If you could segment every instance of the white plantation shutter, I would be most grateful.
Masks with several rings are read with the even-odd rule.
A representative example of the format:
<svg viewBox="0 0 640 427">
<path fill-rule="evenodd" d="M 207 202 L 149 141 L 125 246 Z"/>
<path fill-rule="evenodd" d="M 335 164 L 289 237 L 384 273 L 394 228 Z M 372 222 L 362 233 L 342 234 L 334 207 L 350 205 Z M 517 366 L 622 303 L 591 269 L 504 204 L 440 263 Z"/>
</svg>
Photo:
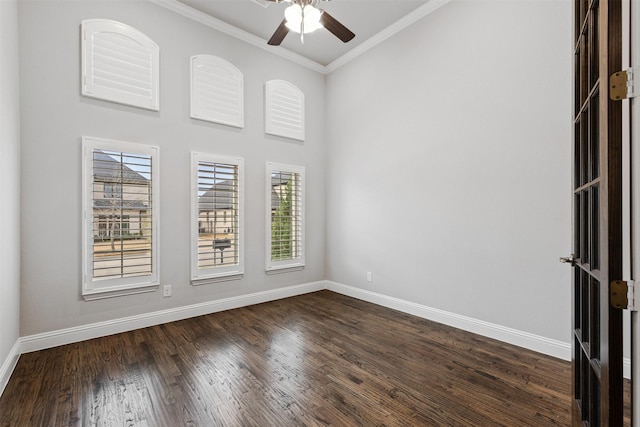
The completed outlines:
<svg viewBox="0 0 640 427">
<path fill-rule="evenodd" d="M 297 87 L 290 83 L 282 80 L 272 80 L 265 83 L 265 133 L 285 137 L 297 140 L 304 141 L 305 137 L 305 109 L 304 94 Z"/>
<path fill-rule="evenodd" d="M 83 206 L 85 222 L 83 229 L 84 254 L 83 295 L 87 300 L 156 290 L 158 286 L 158 192 L 157 176 L 158 148 L 147 145 L 83 137 Z"/>
<path fill-rule="evenodd" d="M 82 95 L 157 111 L 159 107 L 159 47 L 148 37 L 139 31 L 125 24 L 111 20 L 94 19 L 82 21 Z"/>
<path fill-rule="evenodd" d="M 194 118 L 237 127 L 244 127 L 243 102 L 244 98 L 243 87 L 243 74 L 235 66 L 223 59 L 212 55 L 199 55 L 191 57 L 191 117 Z"/>
<path fill-rule="evenodd" d="M 267 203 L 266 264 L 266 272 L 294 268 L 302 268 L 305 264 L 304 231 L 304 195 L 304 181 L 305 171 L 304 167 L 267 163 L 266 188 Z"/>
<path fill-rule="evenodd" d="M 243 159 L 193 152 L 192 157 L 192 184 L 191 189 L 192 213 L 191 278 L 192 284 L 197 285 L 225 280 L 240 279 L 243 273 L 243 227 Z"/>
</svg>

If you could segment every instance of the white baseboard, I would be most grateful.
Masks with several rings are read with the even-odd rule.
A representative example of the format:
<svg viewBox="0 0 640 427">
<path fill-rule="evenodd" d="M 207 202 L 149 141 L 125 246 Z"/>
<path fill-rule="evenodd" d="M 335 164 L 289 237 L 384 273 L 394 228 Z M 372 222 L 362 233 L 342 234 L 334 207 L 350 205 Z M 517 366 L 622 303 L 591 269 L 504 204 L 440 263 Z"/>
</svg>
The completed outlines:
<svg viewBox="0 0 640 427">
<path fill-rule="evenodd" d="M 392 297 L 339 283 L 327 281 L 327 289 L 342 294 L 427 319 L 498 340 L 534 351 L 569 361 L 571 360 L 571 344 L 479 320 Z M 627 379 L 631 379 L 631 358 L 623 358 L 623 376 Z"/>
<path fill-rule="evenodd" d="M 2 395 L 16 366 L 21 353 L 20 350 L 20 339 L 18 339 L 10 351 L 0 369 L 0 396 Z"/>
<path fill-rule="evenodd" d="M 321 281 L 293 286 L 206 302 L 170 309 L 75 327 L 27 336 L 20 338 L 20 347 L 21 353 L 26 353 L 124 332 L 212 313 L 271 301 L 326 289 L 326 281 Z"/>
<path fill-rule="evenodd" d="M 631 359 L 629 358 L 624 358 L 623 361 L 623 377 L 626 379 L 631 379 Z"/>
<path fill-rule="evenodd" d="M 16 343 L 0 369 L 0 396 L 4 390 L 21 354 L 128 331 L 222 311 L 309 293 L 325 289 L 434 321 L 548 355 L 566 360 L 571 360 L 571 344 L 479 320 L 389 296 L 330 281 L 319 281 L 304 284 L 244 295 L 128 317 L 22 337 Z M 631 368 L 630 360 L 626 358 L 623 365 L 625 378 L 630 378 Z"/>
<path fill-rule="evenodd" d="M 477 334 L 565 360 L 571 360 L 571 344 L 537 335 L 498 325 L 419 304 L 354 287 L 329 281 L 327 289 L 349 296 L 410 314 Z"/>
</svg>

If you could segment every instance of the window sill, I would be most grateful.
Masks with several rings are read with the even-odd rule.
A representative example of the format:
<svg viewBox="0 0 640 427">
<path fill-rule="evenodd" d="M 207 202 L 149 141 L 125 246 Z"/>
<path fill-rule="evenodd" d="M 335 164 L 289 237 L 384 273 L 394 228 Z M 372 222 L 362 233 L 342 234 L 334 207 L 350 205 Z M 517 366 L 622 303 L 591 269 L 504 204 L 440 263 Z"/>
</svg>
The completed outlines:
<svg viewBox="0 0 640 427">
<path fill-rule="evenodd" d="M 299 271 L 303 270 L 305 268 L 305 264 L 299 264 L 295 265 L 286 265 L 282 266 L 270 267 L 266 269 L 266 274 L 268 275 L 285 273 Z"/>
<path fill-rule="evenodd" d="M 115 297 L 145 293 L 158 291 L 159 286 L 158 282 L 151 284 L 139 286 L 117 289 L 112 288 L 87 290 L 83 291 L 82 297 L 86 301 L 90 301 Z"/>
<path fill-rule="evenodd" d="M 194 286 L 197 286 L 229 281 L 238 280 L 242 279 L 244 275 L 243 273 L 237 273 L 221 276 L 216 276 L 200 278 L 192 278 L 190 283 Z"/>
</svg>

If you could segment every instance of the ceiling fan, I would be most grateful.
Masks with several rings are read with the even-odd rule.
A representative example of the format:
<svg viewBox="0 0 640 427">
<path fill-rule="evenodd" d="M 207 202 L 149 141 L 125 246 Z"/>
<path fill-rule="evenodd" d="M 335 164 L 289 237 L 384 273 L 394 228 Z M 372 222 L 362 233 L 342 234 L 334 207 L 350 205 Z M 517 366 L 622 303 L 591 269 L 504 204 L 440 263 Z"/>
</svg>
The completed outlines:
<svg viewBox="0 0 640 427">
<path fill-rule="evenodd" d="M 317 8 L 318 3 L 325 0 L 267 0 L 276 3 L 286 2 L 291 4 L 285 11 L 285 17 L 269 40 L 267 44 L 276 46 L 280 45 L 290 30 L 301 34 L 301 42 L 304 43 L 304 34 L 312 32 L 323 27 L 333 34 L 345 43 L 354 38 L 355 34 L 334 18 L 325 11 Z"/>
</svg>

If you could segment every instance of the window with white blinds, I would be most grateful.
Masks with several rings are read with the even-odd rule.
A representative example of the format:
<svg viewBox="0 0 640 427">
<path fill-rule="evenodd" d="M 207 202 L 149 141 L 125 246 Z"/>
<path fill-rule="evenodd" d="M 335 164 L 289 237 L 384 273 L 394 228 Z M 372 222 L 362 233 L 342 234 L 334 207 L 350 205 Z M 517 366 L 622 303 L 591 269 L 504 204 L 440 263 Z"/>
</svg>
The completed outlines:
<svg viewBox="0 0 640 427">
<path fill-rule="evenodd" d="M 305 265 L 304 246 L 304 177 L 305 171 L 304 167 L 294 166 L 272 163 L 267 163 L 266 187 L 267 209 L 267 228 L 266 239 L 267 243 L 266 264 L 266 272 L 292 268 L 301 268 Z"/>
<path fill-rule="evenodd" d="M 158 286 L 157 261 L 157 224 L 158 208 L 157 173 L 158 147 L 86 137 L 83 140 L 83 169 L 84 253 L 83 293 L 84 299 L 94 299 L 155 290 Z"/>
<path fill-rule="evenodd" d="M 200 153 L 192 153 L 192 211 L 191 278 L 192 284 L 196 285 L 225 280 L 240 279 L 243 274 L 243 163 L 243 159 Z"/>
</svg>

